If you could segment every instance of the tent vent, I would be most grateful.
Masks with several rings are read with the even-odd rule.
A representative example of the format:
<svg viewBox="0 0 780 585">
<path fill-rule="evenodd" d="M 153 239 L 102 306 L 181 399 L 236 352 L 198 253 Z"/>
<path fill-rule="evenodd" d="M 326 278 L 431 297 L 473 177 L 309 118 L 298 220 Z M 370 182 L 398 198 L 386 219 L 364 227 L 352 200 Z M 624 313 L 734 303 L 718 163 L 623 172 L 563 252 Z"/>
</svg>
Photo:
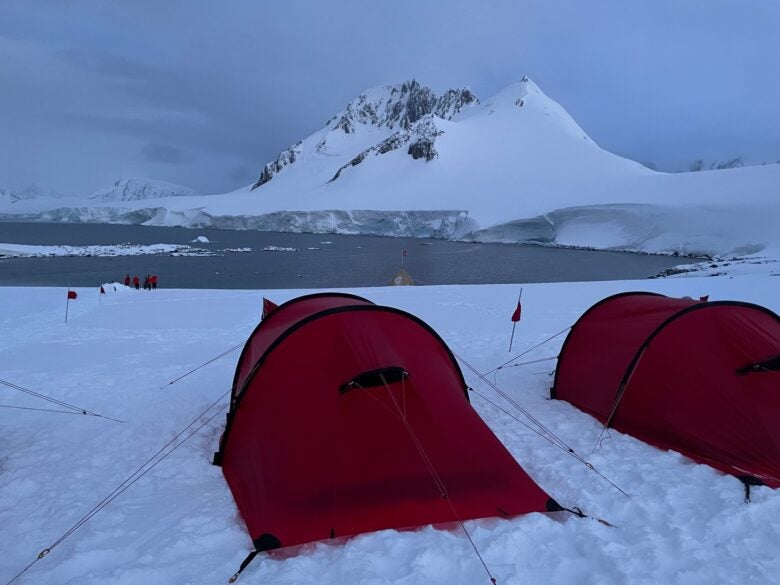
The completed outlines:
<svg viewBox="0 0 780 585">
<path fill-rule="evenodd" d="M 780 355 L 764 360 L 764 361 L 746 365 L 735 370 L 736 374 L 741 376 L 756 372 L 761 372 L 780 371 Z"/>
<path fill-rule="evenodd" d="M 382 368 L 361 373 L 349 381 L 341 385 L 339 389 L 340 394 L 345 394 L 351 390 L 381 386 L 394 383 L 399 382 L 405 377 L 409 376 L 408 372 L 400 367 L 393 366 Z"/>
</svg>

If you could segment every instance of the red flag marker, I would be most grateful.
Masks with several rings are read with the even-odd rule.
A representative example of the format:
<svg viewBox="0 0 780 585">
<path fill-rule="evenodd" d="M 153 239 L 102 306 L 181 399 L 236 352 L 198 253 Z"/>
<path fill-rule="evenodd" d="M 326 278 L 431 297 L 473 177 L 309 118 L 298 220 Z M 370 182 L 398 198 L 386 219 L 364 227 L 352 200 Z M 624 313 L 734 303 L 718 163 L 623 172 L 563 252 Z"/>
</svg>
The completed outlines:
<svg viewBox="0 0 780 585">
<path fill-rule="evenodd" d="M 511 352 L 515 330 L 516 324 L 521 319 L 522 307 L 521 309 L 522 286 L 518 297 L 517 306 L 511 317 L 511 320 L 513 323 L 512 333 L 510 339 L 509 351 Z"/>
<path fill-rule="evenodd" d="M 77 299 L 77 295 L 76 291 L 71 291 L 68 285 L 66 304 L 65 323 L 67 323 L 68 317 L 68 315 L 69 301 Z"/>
<path fill-rule="evenodd" d="M 263 297 L 261 320 L 265 319 L 279 306 L 274 303 L 267 298 Z"/>
<path fill-rule="evenodd" d="M 521 303 L 518 299 L 518 303 L 516 308 L 514 312 L 511 317 L 511 321 L 516 323 L 517 322 L 521 319 L 521 311 L 522 313 Z"/>
</svg>

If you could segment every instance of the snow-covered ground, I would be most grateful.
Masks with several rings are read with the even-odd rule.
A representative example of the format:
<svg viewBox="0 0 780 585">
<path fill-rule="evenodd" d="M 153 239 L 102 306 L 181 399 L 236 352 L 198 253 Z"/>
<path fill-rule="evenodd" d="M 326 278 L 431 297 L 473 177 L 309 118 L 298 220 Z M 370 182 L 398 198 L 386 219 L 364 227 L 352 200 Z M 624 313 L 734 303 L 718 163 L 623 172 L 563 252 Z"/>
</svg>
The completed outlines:
<svg viewBox="0 0 780 585">
<path fill-rule="evenodd" d="M 64 324 L 65 288 L 0 288 L 0 378 L 127 423 L 87 416 L 0 408 L 3 441 L 0 456 L 0 581 L 4 584 L 194 419 L 231 387 L 237 350 L 171 385 L 167 383 L 246 339 L 258 320 L 263 294 L 280 303 L 305 291 L 117 290 L 99 299 L 96 289 L 80 289 Z M 554 583 L 562 585 L 774 583 L 780 573 L 780 492 L 763 487 L 754 488 L 751 503 L 746 505 L 739 480 L 615 432 L 591 454 L 602 428 L 596 421 L 566 403 L 547 400 L 554 360 L 498 371 L 494 381 L 631 496 L 623 496 L 584 465 L 474 395 L 473 406 L 533 478 L 558 501 L 609 521 L 614 527 L 568 515 L 532 514 L 516 518 L 470 521 L 465 524 L 499 584 Z M 220 469 L 209 464 L 225 420 L 221 414 L 28 570 L 18 584 L 133 585 L 224 583 L 237 569 L 251 545 Z M 425 527 L 406 532 L 386 531 L 257 558 L 238 580 L 243 584 L 472 584 L 490 582 L 461 531 Z M 774 264 L 741 264 L 708 269 L 726 274 L 704 278 L 690 274 L 658 280 L 523 285 L 523 319 L 517 328 L 513 353 L 519 353 L 571 325 L 591 303 L 618 291 L 649 290 L 671 295 L 752 301 L 780 312 L 780 279 Z M 506 361 L 511 322 L 519 285 L 375 288 L 353 291 L 376 302 L 405 309 L 427 321 L 457 353 L 483 372 Z M 58 408 L 0 385 L 1 405 L 37 408 Z M 564 337 L 559 337 L 522 357 L 525 362 L 556 356 Z M 485 396 L 498 400 L 488 387 L 465 370 L 467 381 Z"/>
</svg>

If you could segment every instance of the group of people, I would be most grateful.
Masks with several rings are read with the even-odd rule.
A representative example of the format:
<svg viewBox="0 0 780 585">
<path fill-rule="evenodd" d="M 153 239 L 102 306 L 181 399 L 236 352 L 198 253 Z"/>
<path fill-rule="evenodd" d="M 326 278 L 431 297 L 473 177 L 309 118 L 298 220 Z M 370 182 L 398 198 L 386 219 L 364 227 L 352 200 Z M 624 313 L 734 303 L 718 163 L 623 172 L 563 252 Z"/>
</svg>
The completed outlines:
<svg viewBox="0 0 780 585">
<path fill-rule="evenodd" d="M 157 288 L 157 283 L 158 279 L 157 275 L 154 274 L 150 275 L 146 275 L 143 282 L 143 286 L 144 290 L 152 290 Z M 137 290 L 139 290 L 141 282 L 139 276 L 135 275 L 131 280 L 130 274 L 126 274 L 124 281 L 125 286 L 131 287 L 131 285 Z"/>
</svg>

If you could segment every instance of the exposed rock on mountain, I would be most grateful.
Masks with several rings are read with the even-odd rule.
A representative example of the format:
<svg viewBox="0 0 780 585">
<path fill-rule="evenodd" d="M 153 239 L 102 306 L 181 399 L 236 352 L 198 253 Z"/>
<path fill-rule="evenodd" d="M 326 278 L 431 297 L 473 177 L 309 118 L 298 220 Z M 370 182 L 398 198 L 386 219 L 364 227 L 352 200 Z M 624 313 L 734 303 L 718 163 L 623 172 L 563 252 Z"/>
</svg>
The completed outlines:
<svg viewBox="0 0 780 585">
<path fill-rule="evenodd" d="M 339 178 L 344 170 L 352 166 L 356 166 L 362 162 L 370 155 L 381 155 L 403 147 L 408 144 L 407 154 L 411 155 L 414 160 L 422 158 L 429 162 L 438 156 L 434 146 L 436 137 L 445 133 L 436 126 L 433 117 L 429 116 L 417 122 L 408 130 L 397 132 L 378 144 L 367 149 L 338 169 L 329 182 L 333 182 Z"/>
<path fill-rule="evenodd" d="M 281 153 L 276 160 L 265 165 L 258 180 L 252 188 L 253 189 L 261 186 L 271 180 L 275 174 L 282 170 L 286 166 L 295 162 L 301 153 L 300 149 L 301 141 L 297 143 Z"/>
<path fill-rule="evenodd" d="M 437 97 L 432 90 L 413 79 L 398 86 L 386 86 L 369 90 L 351 102 L 343 112 L 335 117 L 336 121 L 332 128 L 342 130 L 347 134 L 355 132 L 358 125 L 366 125 L 379 127 L 408 129 L 422 117 L 432 114 L 443 119 L 449 120 L 465 106 L 479 101 L 468 88 L 447 90 L 444 95 Z"/>
</svg>

